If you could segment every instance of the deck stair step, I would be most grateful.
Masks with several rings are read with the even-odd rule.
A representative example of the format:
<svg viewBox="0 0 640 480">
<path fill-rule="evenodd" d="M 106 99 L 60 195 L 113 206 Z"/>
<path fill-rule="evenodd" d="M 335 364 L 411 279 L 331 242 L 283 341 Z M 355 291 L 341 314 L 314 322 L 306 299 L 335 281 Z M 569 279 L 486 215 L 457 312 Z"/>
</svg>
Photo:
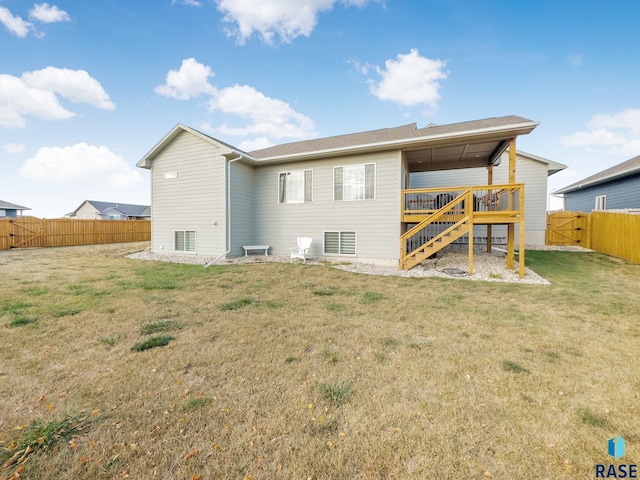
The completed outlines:
<svg viewBox="0 0 640 480">
<path fill-rule="evenodd" d="M 403 262 L 402 268 L 407 270 L 415 266 L 452 243 L 469 232 L 469 226 L 467 222 L 462 220 L 454 225 L 438 236 L 433 238 L 412 252 L 407 255 Z"/>
<path fill-rule="evenodd" d="M 420 235 L 422 230 L 433 224 L 438 224 L 442 226 L 449 225 L 446 229 L 423 243 L 412 251 L 402 256 L 400 264 L 401 268 L 405 270 L 412 268 L 452 243 L 464 235 L 469 233 L 471 221 L 469 215 L 464 216 L 456 222 L 446 217 L 454 210 L 460 210 L 465 200 L 469 201 L 471 197 L 471 190 L 467 189 L 465 192 L 452 200 L 432 215 L 415 226 L 407 232 L 401 236 L 401 241 L 405 243 L 410 239 Z"/>
</svg>

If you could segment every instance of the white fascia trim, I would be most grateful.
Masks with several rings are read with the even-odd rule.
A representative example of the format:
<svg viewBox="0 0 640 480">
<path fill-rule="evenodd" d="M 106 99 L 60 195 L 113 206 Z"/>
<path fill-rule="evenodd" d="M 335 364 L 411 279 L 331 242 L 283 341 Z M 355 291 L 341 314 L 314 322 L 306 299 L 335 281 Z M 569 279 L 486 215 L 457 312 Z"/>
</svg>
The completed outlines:
<svg viewBox="0 0 640 480">
<path fill-rule="evenodd" d="M 328 149 L 300 153 L 264 158 L 257 161 L 258 164 L 272 163 L 283 161 L 300 160 L 310 157 L 321 157 L 332 153 L 343 152 L 347 153 L 352 152 L 357 152 L 361 150 L 381 149 L 385 147 L 391 148 L 404 146 L 409 147 L 414 144 L 421 143 L 427 141 L 434 141 L 452 138 L 465 138 L 471 136 L 482 134 L 497 133 L 502 131 L 506 131 L 530 128 L 532 130 L 539 125 L 540 122 L 525 122 L 527 123 L 512 124 L 507 127 L 503 126 L 499 127 L 491 127 L 460 132 L 455 132 L 437 135 L 429 135 L 420 137 L 381 142 Z"/>
<path fill-rule="evenodd" d="M 517 150 L 517 155 L 546 165 L 548 166 L 548 170 L 553 170 L 555 173 L 568 168 L 567 165 L 554 161 L 545 158 L 537 155 L 522 151 L 523 150 Z"/>
<path fill-rule="evenodd" d="M 186 131 L 211 144 L 213 144 L 221 148 L 221 155 L 227 157 L 230 155 L 240 155 L 245 159 L 251 162 L 255 162 L 255 159 L 246 153 L 237 150 L 223 143 L 185 125 L 178 122 L 169 133 L 167 133 L 150 151 L 145 154 L 141 160 L 137 162 L 136 166 L 142 168 L 151 169 L 151 161 L 155 156 L 158 151 L 162 149 L 182 131 Z"/>
</svg>

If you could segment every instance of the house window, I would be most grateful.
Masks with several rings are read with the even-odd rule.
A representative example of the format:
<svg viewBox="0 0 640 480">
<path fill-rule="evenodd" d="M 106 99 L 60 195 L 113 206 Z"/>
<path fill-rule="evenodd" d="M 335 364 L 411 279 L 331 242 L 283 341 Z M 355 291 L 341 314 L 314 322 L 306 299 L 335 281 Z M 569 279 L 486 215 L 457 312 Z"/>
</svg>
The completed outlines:
<svg viewBox="0 0 640 480">
<path fill-rule="evenodd" d="M 279 203 L 309 203 L 313 201 L 312 192 L 312 187 L 313 177 L 312 170 L 296 170 L 298 171 L 283 172 L 279 173 Z"/>
<path fill-rule="evenodd" d="M 196 231 L 174 231 L 174 251 L 187 252 L 196 252 Z"/>
<path fill-rule="evenodd" d="M 375 198 L 375 164 L 363 164 L 334 167 L 334 201 L 345 201 L 368 200 Z"/>
<path fill-rule="evenodd" d="M 605 210 L 606 208 L 606 195 L 600 195 L 595 197 L 595 210 Z"/>
<path fill-rule="evenodd" d="M 356 231 L 328 231 L 324 233 L 324 254 L 349 255 L 356 255 Z"/>
<path fill-rule="evenodd" d="M 109 214 L 108 217 L 109 220 L 117 220 L 121 219 L 121 216 L 117 214 Z"/>
</svg>

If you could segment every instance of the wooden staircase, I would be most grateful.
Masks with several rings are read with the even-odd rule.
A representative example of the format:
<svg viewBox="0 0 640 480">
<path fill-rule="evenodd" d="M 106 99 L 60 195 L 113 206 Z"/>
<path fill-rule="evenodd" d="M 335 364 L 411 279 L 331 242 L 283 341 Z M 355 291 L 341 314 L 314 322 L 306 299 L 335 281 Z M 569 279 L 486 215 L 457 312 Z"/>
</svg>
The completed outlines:
<svg viewBox="0 0 640 480">
<path fill-rule="evenodd" d="M 471 230 L 473 211 L 473 198 L 472 189 L 468 188 L 444 206 L 416 225 L 401 236 L 401 249 L 400 268 L 406 270 L 412 268 L 466 234 Z M 433 224 L 445 225 L 450 224 L 447 228 L 431 238 L 425 241 L 418 247 L 409 252 L 407 246 L 417 238 L 422 238 L 420 234 Z"/>
</svg>

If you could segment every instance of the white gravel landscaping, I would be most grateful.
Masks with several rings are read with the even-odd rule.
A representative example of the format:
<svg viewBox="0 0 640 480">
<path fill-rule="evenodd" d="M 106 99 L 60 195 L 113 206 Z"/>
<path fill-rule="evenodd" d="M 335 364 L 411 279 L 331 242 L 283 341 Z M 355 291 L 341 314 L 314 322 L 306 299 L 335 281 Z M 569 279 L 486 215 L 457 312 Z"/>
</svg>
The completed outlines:
<svg viewBox="0 0 640 480">
<path fill-rule="evenodd" d="M 503 252 L 488 253 L 480 247 L 474 255 L 474 275 L 468 275 L 468 254 L 465 246 L 452 246 L 443 252 L 439 252 L 436 258 L 430 259 L 407 271 L 400 270 L 396 268 L 376 265 L 345 261 L 333 262 L 325 260 L 313 259 L 308 260 L 307 264 L 325 266 L 362 274 L 381 275 L 411 277 L 439 277 L 492 282 L 548 285 L 548 281 L 528 268 L 525 268 L 525 277 L 521 279 L 518 274 L 518 263 L 516 258 L 515 270 L 507 270 L 506 265 L 506 256 Z M 127 256 L 133 259 L 205 265 L 216 258 L 194 255 L 156 254 L 146 250 Z M 248 264 L 256 264 L 272 262 L 290 262 L 289 256 L 275 255 L 251 255 L 217 261 L 217 265 Z M 579 247 L 532 247 L 527 249 L 589 251 Z"/>
</svg>

